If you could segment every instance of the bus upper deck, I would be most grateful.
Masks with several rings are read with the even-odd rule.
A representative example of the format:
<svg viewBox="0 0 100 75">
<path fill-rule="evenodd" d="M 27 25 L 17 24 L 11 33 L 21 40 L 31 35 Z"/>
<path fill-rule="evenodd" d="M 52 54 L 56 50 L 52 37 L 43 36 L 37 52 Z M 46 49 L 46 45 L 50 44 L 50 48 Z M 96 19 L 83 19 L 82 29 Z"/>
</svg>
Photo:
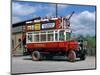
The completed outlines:
<svg viewBox="0 0 100 75">
<path fill-rule="evenodd" d="M 26 43 L 36 43 L 39 42 L 37 43 L 41 42 L 39 43 L 48 42 L 55 42 L 66 41 L 70 39 L 71 30 L 65 29 L 57 29 L 59 30 L 55 29 L 57 30 L 47 30 L 39 31 L 27 32 L 26 35 L 26 40 L 27 38 Z"/>
</svg>

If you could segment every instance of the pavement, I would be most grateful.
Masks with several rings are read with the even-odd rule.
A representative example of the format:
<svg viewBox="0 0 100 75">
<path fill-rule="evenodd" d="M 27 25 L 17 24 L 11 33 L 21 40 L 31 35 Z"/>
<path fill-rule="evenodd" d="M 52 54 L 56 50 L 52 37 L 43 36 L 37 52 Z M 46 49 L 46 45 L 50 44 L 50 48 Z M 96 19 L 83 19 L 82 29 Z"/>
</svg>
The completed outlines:
<svg viewBox="0 0 100 75">
<path fill-rule="evenodd" d="M 81 61 L 78 59 L 74 62 L 70 62 L 65 59 L 60 58 L 62 59 L 56 59 L 60 57 L 56 57 L 52 60 L 48 60 L 36 61 L 32 61 L 32 58 L 29 56 L 21 56 L 19 57 L 12 57 L 12 63 L 11 61 L 12 66 L 10 67 L 12 67 L 11 72 L 12 74 L 23 73 L 30 73 L 45 72 L 58 71 L 62 71 L 77 70 L 91 69 L 95 69 L 96 67 L 96 60 L 94 56 L 88 56 L 87 55 L 86 60 Z"/>
</svg>

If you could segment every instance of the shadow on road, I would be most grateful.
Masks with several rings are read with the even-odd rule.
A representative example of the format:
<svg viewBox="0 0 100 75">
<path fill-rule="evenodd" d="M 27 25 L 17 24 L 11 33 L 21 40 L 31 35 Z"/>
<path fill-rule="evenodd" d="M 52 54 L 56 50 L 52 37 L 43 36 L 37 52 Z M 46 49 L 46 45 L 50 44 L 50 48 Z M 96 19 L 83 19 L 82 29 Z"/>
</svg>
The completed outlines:
<svg viewBox="0 0 100 75">
<path fill-rule="evenodd" d="M 83 61 L 84 60 L 76 59 L 75 61 L 71 61 L 67 59 L 42 59 L 38 61 L 34 61 L 37 62 L 38 62 L 42 61 L 40 62 L 45 61 L 51 61 L 49 62 L 54 61 L 62 61 L 60 62 L 64 61 L 71 62 Z M 23 60 L 32 61 L 32 58 L 23 58 Z"/>
</svg>

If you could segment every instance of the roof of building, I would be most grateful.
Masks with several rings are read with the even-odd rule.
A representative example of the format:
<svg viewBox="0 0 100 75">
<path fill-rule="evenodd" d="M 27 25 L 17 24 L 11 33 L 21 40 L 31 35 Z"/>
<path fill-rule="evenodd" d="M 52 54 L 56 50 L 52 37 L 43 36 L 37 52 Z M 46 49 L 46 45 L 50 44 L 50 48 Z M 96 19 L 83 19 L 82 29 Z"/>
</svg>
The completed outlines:
<svg viewBox="0 0 100 75">
<path fill-rule="evenodd" d="M 26 22 L 29 21 L 33 21 L 37 19 L 42 19 L 39 17 L 38 17 L 28 20 L 17 23 L 12 24 L 12 27 L 22 26 L 25 25 Z"/>
<path fill-rule="evenodd" d="M 41 17 L 37 17 L 35 18 L 21 22 L 13 24 L 12 23 L 12 27 L 16 27 L 26 25 L 26 23 L 29 24 L 33 22 L 35 23 L 40 22 L 44 22 L 53 21 L 59 19 L 57 17 L 47 18 L 47 17 L 42 19 Z"/>
</svg>

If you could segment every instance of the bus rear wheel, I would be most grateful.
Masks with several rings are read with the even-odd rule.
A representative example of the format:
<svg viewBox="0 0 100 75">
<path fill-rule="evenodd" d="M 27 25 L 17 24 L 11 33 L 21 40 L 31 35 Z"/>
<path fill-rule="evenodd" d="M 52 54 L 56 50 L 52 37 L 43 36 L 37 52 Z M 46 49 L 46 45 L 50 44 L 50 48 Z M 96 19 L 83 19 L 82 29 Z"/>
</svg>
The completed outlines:
<svg viewBox="0 0 100 75">
<path fill-rule="evenodd" d="M 32 54 L 32 60 L 35 61 L 36 61 L 40 60 L 42 55 L 41 54 L 39 51 L 33 51 Z"/>
<path fill-rule="evenodd" d="M 76 54 L 74 50 L 72 50 L 68 52 L 68 59 L 71 61 L 75 61 L 76 58 Z"/>
</svg>

